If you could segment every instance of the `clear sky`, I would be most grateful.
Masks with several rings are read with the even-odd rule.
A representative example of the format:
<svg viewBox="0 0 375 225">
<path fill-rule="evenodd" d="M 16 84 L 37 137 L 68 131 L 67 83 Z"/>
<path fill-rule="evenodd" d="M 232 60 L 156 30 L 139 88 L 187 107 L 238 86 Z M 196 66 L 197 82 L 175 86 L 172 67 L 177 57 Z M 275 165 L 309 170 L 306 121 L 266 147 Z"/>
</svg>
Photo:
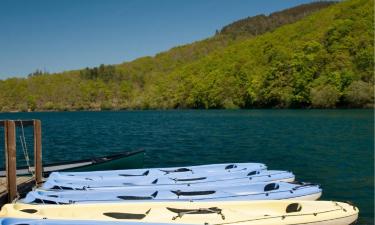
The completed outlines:
<svg viewBox="0 0 375 225">
<path fill-rule="evenodd" d="M 102 63 L 107 64 L 114 64 L 132 60 L 141 56 L 152 55 L 178 45 L 185 44 L 212 36 L 217 29 L 236 20 L 261 13 L 266 14 L 300 4 L 309 2 L 313 0 L 32 0 L 0 0 L 0 79 L 15 76 L 24 76 L 38 69 L 54 72 L 96 66 Z"/>
</svg>

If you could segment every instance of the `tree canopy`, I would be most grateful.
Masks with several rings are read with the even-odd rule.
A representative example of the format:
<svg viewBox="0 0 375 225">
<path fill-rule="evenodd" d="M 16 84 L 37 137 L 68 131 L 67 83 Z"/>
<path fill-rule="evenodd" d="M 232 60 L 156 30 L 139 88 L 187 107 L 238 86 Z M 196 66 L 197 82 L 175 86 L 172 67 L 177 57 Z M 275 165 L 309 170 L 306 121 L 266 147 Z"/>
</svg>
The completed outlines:
<svg viewBox="0 0 375 225">
<path fill-rule="evenodd" d="M 187 45 L 176 47 L 152 57 L 145 57 L 117 65 L 101 65 L 97 67 L 54 74 L 49 74 L 38 70 L 27 78 L 12 78 L 0 81 L 0 111 L 53 110 L 143 109 L 194 108 L 297 108 L 313 107 L 322 108 L 347 107 L 374 107 L 374 93 L 374 9 L 372 0 L 350 0 L 338 3 L 319 2 L 303 5 L 266 16 L 260 15 L 235 22 L 216 32 L 213 37 Z"/>
</svg>

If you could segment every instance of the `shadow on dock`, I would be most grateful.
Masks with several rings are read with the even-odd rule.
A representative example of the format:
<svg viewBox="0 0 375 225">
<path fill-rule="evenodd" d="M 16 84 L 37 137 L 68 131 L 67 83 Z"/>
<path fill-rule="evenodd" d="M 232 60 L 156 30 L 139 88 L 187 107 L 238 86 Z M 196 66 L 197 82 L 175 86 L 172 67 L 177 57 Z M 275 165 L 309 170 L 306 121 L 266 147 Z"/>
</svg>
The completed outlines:
<svg viewBox="0 0 375 225">
<path fill-rule="evenodd" d="M 23 177 L 17 177 L 17 189 L 20 196 L 18 197 L 22 197 L 27 193 L 32 190 L 32 189 L 35 185 L 35 181 L 34 178 L 25 176 L 21 176 Z M 9 198 L 7 188 L 7 182 L 5 177 L 0 177 L 0 208 L 5 204 L 7 204 Z"/>
</svg>

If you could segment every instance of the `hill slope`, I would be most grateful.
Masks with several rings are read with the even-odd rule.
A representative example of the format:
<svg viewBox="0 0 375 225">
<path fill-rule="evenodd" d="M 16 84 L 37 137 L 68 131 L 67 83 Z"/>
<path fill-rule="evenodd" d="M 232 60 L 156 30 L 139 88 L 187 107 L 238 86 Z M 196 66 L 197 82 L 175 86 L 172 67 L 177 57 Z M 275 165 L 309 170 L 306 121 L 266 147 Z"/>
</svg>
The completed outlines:
<svg viewBox="0 0 375 225">
<path fill-rule="evenodd" d="M 68 72 L 51 75 L 37 74 L 26 79 L 8 79 L 0 82 L 0 107 L 1 111 L 22 110 L 63 110 L 92 109 L 145 108 L 216 108 L 287 107 L 326 107 L 345 106 L 360 107 L 367 106 L 373 102 L 373 8 L 371 0 L 353 0 L 333 5 L 301 20 L 296 23 L 277 28 L 281 25 L 294 22 L 305 15 L 331 4 L 329 3 L 318 3 L 300 6 L 299 10 L 287 10 L 281 13 L 272 14 L 268 17 L 260 16 L 239 21 L 225 27 L 215 37 L 188 45 L 175 48 L 154 57 L 144 57 L 129 63 Z"/>
<path fill-rule="evenodd" d="M 153 107 L 161 105 L 165 107 L 221 108 L 236 107 L 246 108 L 253 107 L 306 107 L 310 106 L 319 107 L 329 107 L 344 106 L 359 107 L 373 104 L 374 43 L 373 8 L 372 1 L 366 0 L 352 0 L 332 6 L 294 24 L 281 27 L 273 32 L 262 35 L 233 45 L 221 51 L 217 51 L 200 60 L 176 70 L 167 77 L 160 79 L 158 84 L 152 86 L 154 92 L 149 96 L 162 96 L 156 103 L 154 98 L 148 103 Z"/>
</svg>

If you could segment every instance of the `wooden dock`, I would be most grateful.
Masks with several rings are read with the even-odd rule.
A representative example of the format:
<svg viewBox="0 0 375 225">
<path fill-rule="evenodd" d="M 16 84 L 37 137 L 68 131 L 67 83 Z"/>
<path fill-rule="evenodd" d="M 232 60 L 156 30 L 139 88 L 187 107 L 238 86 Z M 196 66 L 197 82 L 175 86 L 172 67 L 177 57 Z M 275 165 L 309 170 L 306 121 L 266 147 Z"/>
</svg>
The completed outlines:
<svg viewBox="0 0 375 225">
<path fill-rule="evenodd" d="M 4 205 L 3 204 L 12 202 L 25 194 L 32 189 L 33 186 L 38 186 L 42 181 L 42 155 L 41 132 L 41 124 L 40 120 L 0 120 L 0 126 L 4 126 L 5 160 L 5 177 L 0 177 L 0 206 Z M 21 127 L 22 131 L 25 126 L 33 126 L 34 130 L 33 132 L 34 140 L 34 164 L 33 164 L 35 168 L 34 173 L 34 177 L 21 176 L 17 176 L 16 155 L 16 127 Z M 25 153 L 25 158 L 29 161 L 28 157 Z"/>
<path fill-rule="evenodd" d="M 35 185 L 35 181 L 33 177 L 25 176 L 24 176 L 17 177 L 17 181 L 16 179 L 17 185 L 17 189 L 20 196 L 21 197 L 27 193 L 28 192 L 32 190 L 32 189 Z M 5 204 L 8 203 L 8 196 L 7 185 L 7 181 L 6 177 L 0 177 L 0 207 Z"/>
</svg>

